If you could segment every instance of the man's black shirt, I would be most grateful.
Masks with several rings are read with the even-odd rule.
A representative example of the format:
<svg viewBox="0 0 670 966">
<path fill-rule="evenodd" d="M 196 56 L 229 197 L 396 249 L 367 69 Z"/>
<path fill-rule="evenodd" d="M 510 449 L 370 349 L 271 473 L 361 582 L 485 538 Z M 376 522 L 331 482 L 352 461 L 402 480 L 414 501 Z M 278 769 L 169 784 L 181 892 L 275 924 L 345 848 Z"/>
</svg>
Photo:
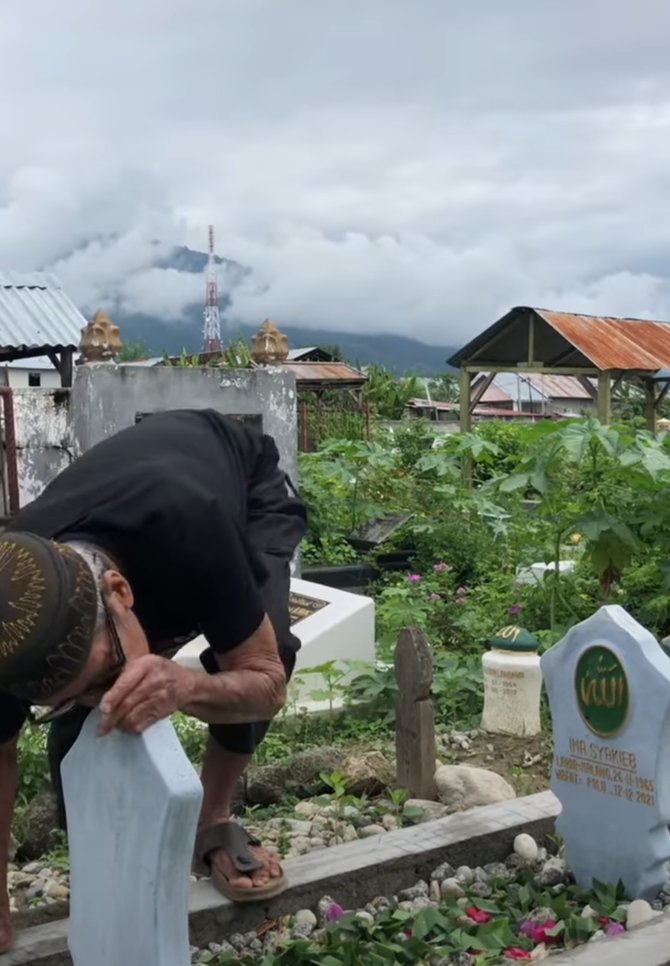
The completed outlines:
<svg viewBox="0 0 670 966">
<path fill-rule="evenodd" d="M 238 646 L 256 630 L 265 614 L 257 586 L 264 569 L 244 535 L 248 487 L 264 470 L 264 436 L 237 421 L 210 410 L 157 413 L 95 446 L 62 472 L 35 501 L 19 512 L 6 529 L 27 531 L 63 542 L 85 540 L 109 554 L 129 582 L 135 597 L 134 610 L 146 634 L 152 651 L 158 653 L 174 648 L 175 641 L 203 633 L 214 650 L 221 653 Z M 20 728 L 24 718 L 19 702 L 0 693 L 0 742 L 10 740 Z"/>
</svg>

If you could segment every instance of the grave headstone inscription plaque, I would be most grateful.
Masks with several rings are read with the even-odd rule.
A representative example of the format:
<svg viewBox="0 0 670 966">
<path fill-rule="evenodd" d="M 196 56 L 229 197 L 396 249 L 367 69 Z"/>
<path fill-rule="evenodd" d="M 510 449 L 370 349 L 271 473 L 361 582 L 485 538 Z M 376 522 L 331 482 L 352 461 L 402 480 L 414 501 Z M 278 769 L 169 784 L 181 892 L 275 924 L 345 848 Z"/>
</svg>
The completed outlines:
<svg viewBox="0 0 670 966">
<path fill-rule="evenodd" d="M 618 606 L 607 606 L 571 630 L 563 640 L 541 656 L 541 668 L 551 707 L 554 752 L 551 785 L 563 808 L 556 825 L 566 844 L 566 859 L 579 884 L 589 888 L 594 878 L 607 883 L 622 881 L 630 898 L 653 899 L 665 885 L 670 849 L 670 661 L 654 637 Z"/>
<path fill-rule="evenodd" d="M 182 966 L 190 961 L 188 926 L 191 861 L 202 796 L 201 784 L 168 720 L 160 721 L 138 737 L 116 731 L 103 738 L 96 737 L 101 713 L 97 709 L 88 716 L 80 735 L 61 765 L 67 817 L 71 870 L 71 892 L 68 940 L 74 966 Z"/>
</svg>

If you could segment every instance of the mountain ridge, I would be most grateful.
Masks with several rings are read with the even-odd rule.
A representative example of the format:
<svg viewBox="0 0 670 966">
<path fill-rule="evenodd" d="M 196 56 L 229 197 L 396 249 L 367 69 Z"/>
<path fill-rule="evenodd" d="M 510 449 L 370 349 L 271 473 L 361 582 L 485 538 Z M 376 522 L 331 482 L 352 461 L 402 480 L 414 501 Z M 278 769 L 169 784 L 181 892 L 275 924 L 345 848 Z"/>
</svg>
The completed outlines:
<svg viewBox="0 0 670 966">
<path fill-rule="evenodd" d="M 282 319 L 274 319 L 287 337 L 291 348 L 314 346 L 337 346 L 345 359 L 353 365 L 381 365 L 398 374 L 437 375 L 450 370 L 445 361 L 457 350 L 457 346 L 440 346 L 422 342 L 409 336 L 390 333 L 345 332 L 340 330 L 298 326 Z M 128 313 L 116 308 L 114 320 L 119 325 L 125 344 L 142 341 L 151 355 L 178 354 L 184 349 L 188 352 L 196 352 L 202 347 L 203 304 L 196 304 L 187 308 L 185 320 L 177 322 L 167 322 L 145 313 Z M 207 254 L 181 246 L 157 263 L 157 267 L 198 274 L 203 273 L 207 263 Z M 252 325 L 231 318 L 229 311 L 232 299 L 225 292 L 220 300 L 222 337 L 225 343 L 242 336 L 248 342 L 258 330 L 263 319 Z M 228 284 L 234 289 L 252 270 L 233 260 L 216 256 L 216 263 L 224 268 Z"/>
</svg>

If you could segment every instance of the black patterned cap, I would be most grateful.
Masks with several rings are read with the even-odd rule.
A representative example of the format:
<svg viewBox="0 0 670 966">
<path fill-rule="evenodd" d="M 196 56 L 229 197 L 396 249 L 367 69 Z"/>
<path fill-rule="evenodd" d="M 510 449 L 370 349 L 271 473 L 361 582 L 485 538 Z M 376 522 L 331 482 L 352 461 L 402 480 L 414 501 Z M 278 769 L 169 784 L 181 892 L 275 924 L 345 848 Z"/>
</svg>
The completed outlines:
<svg viewBox="0 0 670 966">
<path fill-rule="evenodd" d="M 33 702 L 45 701 L 76 679 L 88 660 L 97 618 L 98 600 L 94 576 L 84 559 L 71 548 L 29 533 L 21 532 L 5 532 L 0 538 L 0 690 Z"/>
</svg>

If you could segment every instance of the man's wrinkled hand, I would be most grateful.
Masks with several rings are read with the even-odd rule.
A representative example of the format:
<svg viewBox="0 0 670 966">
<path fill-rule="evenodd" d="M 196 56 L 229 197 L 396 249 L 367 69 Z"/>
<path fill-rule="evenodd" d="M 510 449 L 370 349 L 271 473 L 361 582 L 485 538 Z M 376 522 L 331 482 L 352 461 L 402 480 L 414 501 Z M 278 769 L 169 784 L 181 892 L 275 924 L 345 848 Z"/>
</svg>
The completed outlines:
<svg viewBox="0 0 670 966">
<path fill-rule="evenodd" d="M 0 903 L 0 953 L 6 952 L 13 947 L 15 938 L 14 930 L 9 909 L 9 902 L 8 901 Z"/>
<path fill-rule="evenodd" d="M 99 729 L 99 735 L 106 735 L 115 728 L 128 733 L 139 734 L 158 721 L 168 717 L 188 704 L 192 694 L 194 673 L 172 661 L 156 655 L 146 655 L 129 662 L 113 686 L 105 695 L 100 705 L 103 716 Z"/>
</svg>

